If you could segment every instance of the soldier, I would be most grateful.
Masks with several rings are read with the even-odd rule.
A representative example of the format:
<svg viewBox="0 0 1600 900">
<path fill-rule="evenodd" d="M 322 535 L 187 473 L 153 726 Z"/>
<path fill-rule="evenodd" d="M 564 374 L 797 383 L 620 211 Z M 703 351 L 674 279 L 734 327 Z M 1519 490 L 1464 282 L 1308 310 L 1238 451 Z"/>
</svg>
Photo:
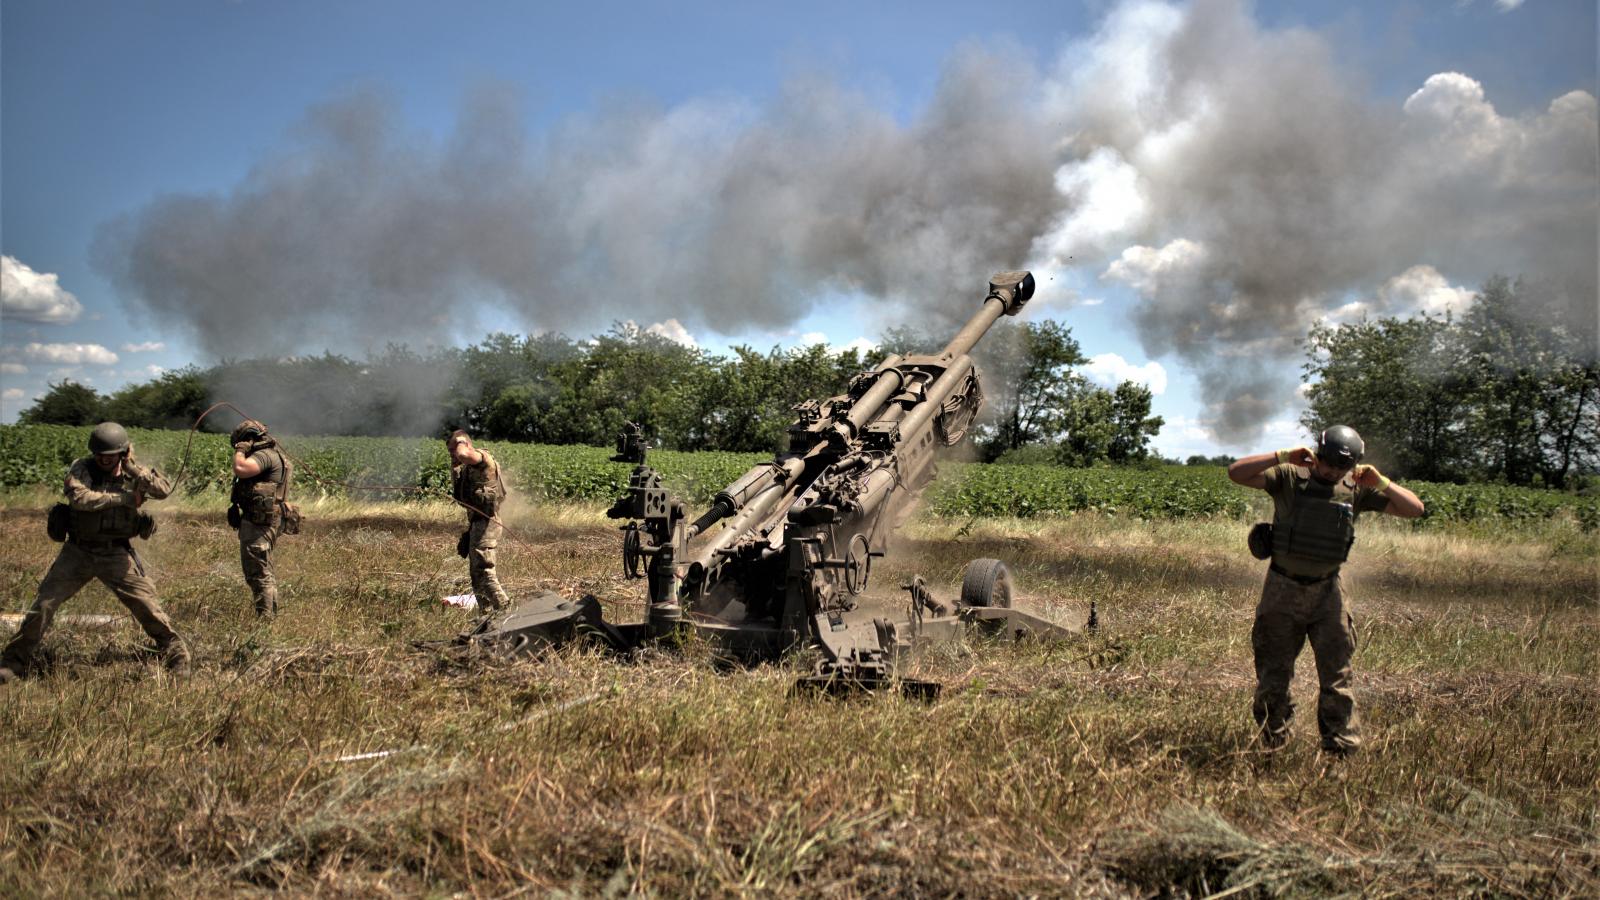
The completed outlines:
<svg viewBox="0 0 1600 900">
<path fill-rule="evenodd" d="M 1351 657 L 1356 645 L 1354 626 L 1341 589 L 1340 569 L 1355 538 L 1355 520 L 1363 510 L 1410 518 L 1422 515 L 1425 507 L 1415 494 L 1392 481 L 1370 465 L 1358 465 L 1364 454 L 1364 442 L 1354 428 L 1338 425 L 1321 432 L 1316 449 L 1301 447 L 1242 458 L 1229 466 L 1228 475 L 1235 483 L 1267 491 L 1274 500 L 1274 519 L 1268 537 L 1262 524 L 1251 536 L 1252 551 L 1271 562 L 1251 634 L 1257 680 L 1252 710 L 1264 745 L 1273 750 L 1286 742 L 1293 710 L 1289 689 L 1297 656 L 1309 638 L 1319 679 L 1318 723 L 1323 751 L 1343 756 L 1359 748 L 1360 736 L 1351 687 Z"/>
<path fill-rule="evenodd" d="M 0 684 L 22 675 L 60 605 L 96 577 L 112 591 L 150 637 L 167 668 L 176 673 L 187 672 L 190 656 L 156 597 L 156 591 L 129 539 L 135 536 L 148 538 L 154 531 L 154 519 L 138 510 L 146 500 L 168 497 L 172 482 L 156 470 L 136 464 L 126 429 L 108 421 L 93 428 L 88 442 L 92 455 L 73 462 L 63 484 L 67 502 L 51 514 L 52 537 L 66 541 L 38 588 L 36 600 L 16 633 L 0 653 Z M 64 536 L 55 529 L 64 513 Z"/>
<path fill-rule="evenodd" d="M 504 528 L 495 516 L 506 493 L 498 464 L 487 452 L 474 448 L 466 431 L 456 430 L 446 440 L 452 463 L 452 497 L 468 511 L 468 530 L 462 537 L 458 550 L 468 558 L 473 592 L 481 609 L 497 610 L 507 606 L 508 600 L 496 574 L 496 551 Z"/>
<path fill-rule="evenodd" d="M 261 422 L 246 419 L 235 428 L 230 438 L 235 450 L 232 465 L 234 477 L 228 520 L 238 531 L 241 564 L 244 577 L 252 592 L 256 616 L 264 618 L 275 617 L 277 609 L 277 595 L 271 555 L 283 527 L 284 504 L 291 479 L 291 465 Z"/>
</svg>

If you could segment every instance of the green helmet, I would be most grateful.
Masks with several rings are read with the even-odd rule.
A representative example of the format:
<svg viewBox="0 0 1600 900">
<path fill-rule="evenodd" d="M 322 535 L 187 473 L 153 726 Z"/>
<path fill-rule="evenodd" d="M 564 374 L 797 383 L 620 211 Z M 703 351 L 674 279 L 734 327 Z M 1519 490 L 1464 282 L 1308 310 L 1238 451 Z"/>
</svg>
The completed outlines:
<svg viewBox="0 0 1600 900">
<path fill-rule="evenodd" d="M 1316 453 L 1317 457 L 1327 464 L 1340 468 L 1351 468 L 1361 461 L 1364 455 L 1364 442 L 1360 435 L 1351 427 L 1343 425 L 1335 425 L 1323 431 L 1319 437 Z"/>
<path fill-rule="evenodd" d="M 130 439 L 126 430 L 119 424 L 112 422 L 103 422 L 95 427 L 89 435 L 88 446 L 91 452 L 97 455 L 127 452 L 130 446 Z"/>
</svg>

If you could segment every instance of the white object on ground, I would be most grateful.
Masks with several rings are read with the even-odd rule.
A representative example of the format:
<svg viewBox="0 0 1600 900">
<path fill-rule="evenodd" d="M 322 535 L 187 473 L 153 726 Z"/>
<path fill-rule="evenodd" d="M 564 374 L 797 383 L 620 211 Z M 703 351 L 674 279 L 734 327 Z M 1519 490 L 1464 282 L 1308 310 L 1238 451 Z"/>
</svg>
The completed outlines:
<svg viewBox="0 0 1600 900">
<path fill-rule="evenodd" d="M 475 595 L 469 594 L 456 595 L 444 597 L 442 601 L 443 605 L 463 608 L 468 609 L 475 609 L 478 605 Z"/>
</svg>

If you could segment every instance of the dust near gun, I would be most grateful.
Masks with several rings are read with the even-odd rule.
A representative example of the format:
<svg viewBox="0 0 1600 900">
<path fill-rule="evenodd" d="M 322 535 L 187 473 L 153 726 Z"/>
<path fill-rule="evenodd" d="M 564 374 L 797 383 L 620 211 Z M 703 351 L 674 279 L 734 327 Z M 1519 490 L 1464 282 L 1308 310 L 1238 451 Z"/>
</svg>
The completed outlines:
<svg viewBox="0 0 1600 900">
<path fill-rule="evenodd" d="M 692 630 L 730 656 L 746 660 L 772 659 L 806 646 L 821 652 L 814 674 L 801 684 L 823 687 L 875 687 L 891 680 L 894 664 L 922 642 L 956 637 L 969 628 L 1056 640 L 1076 632 L 1011 607 L 1011 581 L 1004 563 L 989 558 L 971 561 L 957 602 L 936 600 L 919 576 L 903 587 L 909 596 L 897 615 L 871 614 L 859 602 L 899 520 L 932 479 L 939 451 L 960 444 L 982 407 L 983 394 L 970 352 L 1001 316 L 1016 316 L 1032 296 L 1036 284 L 1030 272 L 1016 271 L 993 275 L 980 309 L 937 355 L 890 356 L 875 368 L 857 375 L 840 396 L 800 403 L 788 432 L 788 447 L 770 462 L 757 465 L 716 495 L 709 508 L 692 519 L 646 461 L 646 440 L 635 425 L 620 435 L 615 461 L 634 464 L 627 491 L 607 513 L 624 521 L 622 555 L 625 574 L 644 581 L 649 601 L 645 621 L 625 625 L 605 621 L 599 601 L 589 595 L 573 600 L 550 591 L 522 602 L 457 640 L 514 651 L 558 644 L 588 634 L 623 652 Z"/>
</svg>

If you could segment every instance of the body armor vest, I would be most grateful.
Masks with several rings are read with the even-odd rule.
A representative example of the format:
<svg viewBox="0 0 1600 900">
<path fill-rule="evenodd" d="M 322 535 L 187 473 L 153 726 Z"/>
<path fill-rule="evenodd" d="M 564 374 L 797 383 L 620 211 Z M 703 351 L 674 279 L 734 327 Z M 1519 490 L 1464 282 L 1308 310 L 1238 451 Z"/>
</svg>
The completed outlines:
<svg viewBox="0 0 1600 900">
<path fill-rule="evenodd" d="M 1314 478 L 1295 478 L 1294 500 L 1289 520 L 1273 528 L 1273 555 L 1288 555 L 1321 562 L 1341 563 L 1346 561 L 1355 538 L 1354 526 L 1355 514 L 1353 503 L 1334 500 L 1334 484 L 1323 483 Z"/>
<path fill-rule="evenodd" d="M 241 517 L 258 526 L 269 527 L 277 523 L 280 513 L 279 504 L 286 494 L 286 483 L 289 477 L 289 465 L 285 456 L 275 447 L 266 448 L 276 457 L 279 465 L 269 470 L 265 469 L 251 478 L 235 479 L 230 498 L 231 503 L 239 508 Z"/>
<path fill-rule="evenodd" d="M 69 531 L 75 540 L 96 542 L 129 539 L 139 534 L 140 526 L 138 510 L 130 506 L 118 506 L 95 510 L 71 509 Z M 89 475 L 89 487 L 97 492 L 121 488 L 121 484 L 113 484 L 113 478 L 91 461 L 86 468 Z"/>
<path fill-rule="evenodd" d="M 472 518 L 490 518 L 496 515 L 499 504 L 505 496 L 505 490 L 500 475 L 499 464 L 485 453 L 489 464 L 479 466 L 471 465 L 457 466 L 453 472 L 452 497 L 467 506 Z"/>
</svg>

